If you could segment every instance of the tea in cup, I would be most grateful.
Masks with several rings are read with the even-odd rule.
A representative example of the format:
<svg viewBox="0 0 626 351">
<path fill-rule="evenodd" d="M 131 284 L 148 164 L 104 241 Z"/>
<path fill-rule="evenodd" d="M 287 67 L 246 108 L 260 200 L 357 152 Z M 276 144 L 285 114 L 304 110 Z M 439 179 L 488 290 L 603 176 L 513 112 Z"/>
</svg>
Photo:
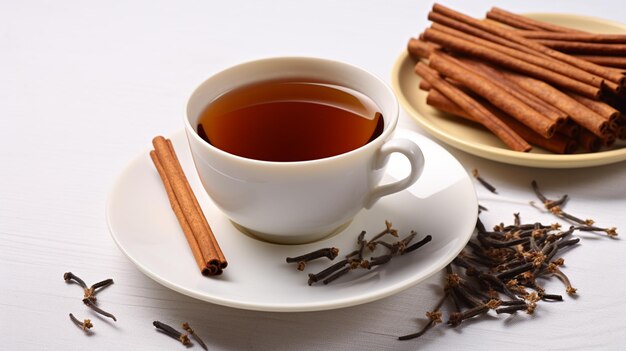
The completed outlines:
<svg viewBox="0 0 626 351">
<path fill-rule="evenodd" d="M 379 198 L 405 189 L 416 181 L 423 169 L 424 159 L 419 147 L 413 141 L 391 138 L 398 121 L 398 103 L 392 91 L 383 81 L 364 70 L 348 64 L 325 59 L 301 57 L 279 57 L 247 62 L 222 71 L 209 78 L 195 90 L 188 101 L 185 119 L 185 128 L 195 165 L 202 183 L 214 203 L 239 227 L 261 239 L 275 243 L 294 244 L 310 242 L 323 238 L 344 227 L 360 210 L 370 208 Z M 410 175 L 391 184 L 380 185 L 390 153 L 405 154 L 411 165 Z"/>
</svg>

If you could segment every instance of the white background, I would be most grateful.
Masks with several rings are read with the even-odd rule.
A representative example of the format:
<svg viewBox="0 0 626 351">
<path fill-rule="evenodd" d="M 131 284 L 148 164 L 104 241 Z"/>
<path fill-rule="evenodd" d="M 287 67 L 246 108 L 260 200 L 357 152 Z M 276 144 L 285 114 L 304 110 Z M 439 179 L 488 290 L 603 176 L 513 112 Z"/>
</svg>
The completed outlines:
<svg viewBox="0 0 626 351">
<path fill-rule="evenodd" d="M 582 246 L 566 254 L 566 271 L 579 291 L 578 298 L 566 297 L 564 302 L 541 304 L 535 315 L 491 316 L 455 329 L 441 326 L 418 340 L 402 342 L 395 337 L 416 330 L 418 318 L 435 303 L 441 274 L 394 296 L 365 305 L 326 312 L 302 313 L 263 313 L 233 309 L 198 301 L 169 290 L 141 274 L 113 243 L 105 223 L 104 210 L 108 192 L 120 172 L 130 160 L 148 147 L 153 136 L 181 130 L 183 106 L 192 89 L 209 75 L 236 63 L 265 56 L 308 55 L 337 59 L 362 66 L 388 81 L 394 60 L 404 50 L 407 40 L 427 26 L 426 14 L 432 3 L 423 1 L 178 1 L 0 1 L 0 350 L 134 349 L 171 350 L 183 347 L 153 331 L 152 320 L 175 321 L 188 320 L 214 350 L 381 350 L 428 349 L 475 349 L 584 348 L 621 349 L 626 328 L 625 242 L 583 234 Z M 477 186 L 480 201 L 491 210 L 483 218 L 489 225 L 510 220 L 512 212 L 520 211 L 526 220 L 553 221 L 526 204 L 533 199 L 529 184 L 535 178 L 555 197 L 567 191 L 572 199 L 567 208 L 626 232 L 626 163 L 579 170 L 544 170 L 511 166 L 488 161 L 448 148 L 470 170 L 475 167 L 499 189 L 498 197 Z M 622 1 L 448 1 L 443 4 L 478 17 L 495 5 L 518 12 L 566 12 L 626 21 L 626 8 Z M 120 321 L 114 324 L 89 313 L 80 302 L 80 288 L 63 283 L 63 272 L 71 270 L 89 282 L 112 277 L 116 284 L 100 294 L 109 310 L 116 313 Z M 68 321 L 68 312 L 92 319 L 97 326 L 94 336 L 86 337 Z M 420 130 L 403 112 L 399 126 Z M 564 294 L 561 283 L 547 284 L 551 291 Z"/>
</svg>

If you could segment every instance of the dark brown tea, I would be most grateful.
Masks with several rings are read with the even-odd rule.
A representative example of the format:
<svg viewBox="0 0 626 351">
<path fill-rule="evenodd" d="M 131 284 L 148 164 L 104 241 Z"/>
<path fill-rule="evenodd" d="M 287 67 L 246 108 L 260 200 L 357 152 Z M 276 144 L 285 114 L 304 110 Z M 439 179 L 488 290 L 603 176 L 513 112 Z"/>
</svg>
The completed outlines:
<svg viewBox="0 0 626 351">
<path fill-rule="evenodd" d="M 258 160 L 287 162 L 320 159 L 344 153 L 360 147 L 373 140 L 382 133 L 384 123 L 382 115 L 374 102 L 362 93 L 345 87 L 324 83 L 316 83 L 293 80 L 267 81 L 241 87 L 225 93 L 209 104 L 200 117 L 198 127 L 198 133 L 203 139 L 221 150 L 240 156 Z"/>
</svg>

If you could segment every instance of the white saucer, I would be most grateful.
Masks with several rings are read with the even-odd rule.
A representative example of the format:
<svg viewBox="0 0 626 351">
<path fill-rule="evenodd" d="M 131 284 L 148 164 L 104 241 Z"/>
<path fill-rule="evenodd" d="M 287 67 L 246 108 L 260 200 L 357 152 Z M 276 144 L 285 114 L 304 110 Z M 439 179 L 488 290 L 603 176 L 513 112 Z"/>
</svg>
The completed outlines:
<svg viewBox="0 0 626 351">
<path fill-rule="evenodd" d="M 262 242 L 241 233 L 216 207 L 204 191 L 196 174 L 184 133 L 180 131 L 170 136 L 189 181 L 229 263 L 222 276 L 207 278 L 200 274 L 184 236 L 172 211 L 162 184 L 146 150 L 126 167 L 115 183 L 109 197 L 106 211 L 108 224 L 113 238 L 120 249 L 146 275 L 167 287 L 186 295 L 220 305 L 252 310 L 290 312 L 335 309 L 373 301 L 399 292 L 425 279 L 445 267 L 463 248 L 472 234 L 477 218 L 477 200 L 472 181 L 457 160 L 441 147 L 423 136 L 406 130 L 397 130 L 396 137 L 411 139 L 421 147 L 426 159 L 424 172 L 418 182 L 405 191 L 383 198 L 372 209 L 361 211 L 345 230 L 336 235 L 311 244 L 299 245 L 279 245 Z M 413 253 L 394 258 L 390 263 L 369 271 L 358 270 L 327 285 L 307 285 L 307 273 L 316 273 L 329 265 L 329 261 L 311 262 L 303 272 L 296 271 L 294 265 L 285 263 L 285 258 L 324 247 L 336 246 L 345 254 L 354 249 L 357 236 L 362 229 L 373 235 L 384 228 L 384 220 L 390 220 L 403 236 L 411 230 L 418 231 L 417 241 L 430 233 L 432 241 Z M 408 173 L 409 163 L 399 155 L 392 155 L 384 182 L 402 177 Z"/>
</svg>

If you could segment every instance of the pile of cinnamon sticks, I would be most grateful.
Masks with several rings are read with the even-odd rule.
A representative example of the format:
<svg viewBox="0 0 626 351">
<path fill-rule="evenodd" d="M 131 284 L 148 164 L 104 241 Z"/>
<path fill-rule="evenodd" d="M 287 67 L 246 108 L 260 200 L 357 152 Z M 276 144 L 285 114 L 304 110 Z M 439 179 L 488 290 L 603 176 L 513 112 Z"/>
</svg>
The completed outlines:
<svg viewBox="0 0 626 351">
<path fill-rule="evenodd" d="M 576 152 L 580 146 L 588 153 L 612 146 L 618 138 L 626 139 L 626 53 L 626 35 L 587 33 L 535 20 L 496 8 L 489 10 L 486 20 L 476 19 L 436 3 L 427 17 L 434 23 L 417 38 L 410 38 L 407 51 L 417 62 L 415 72 L 422 78 L 420 89 L 428 91 L 427 103 L 440 110 L 481 124 L 488 129 L 512 150 L 526 152 L 531 151 L 531 144 L 556 153 L 564 154 Z"/>
</svg>

